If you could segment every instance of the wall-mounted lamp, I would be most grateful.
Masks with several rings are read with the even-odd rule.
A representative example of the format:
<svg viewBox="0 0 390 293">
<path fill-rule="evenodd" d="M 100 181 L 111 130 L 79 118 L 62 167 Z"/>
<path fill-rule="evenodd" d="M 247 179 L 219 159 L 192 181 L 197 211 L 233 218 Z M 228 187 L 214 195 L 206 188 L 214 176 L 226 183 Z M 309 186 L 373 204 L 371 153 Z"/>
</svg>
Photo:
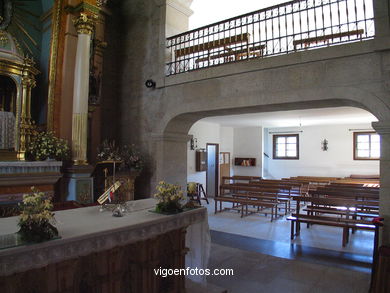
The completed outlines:
<svg viewBox="0 0 390 293">
<path fill-rule="evenodd" d="M 156 84 L 156 82 L 150 79 L 149 79 L 145 82 L 145 86 L 148 88 L 155 88 Z"/>
<path fill-rule="evenodd" d="M 323 151 L 327 151 L 328 149 L 328 141 L 329 140 L 325 139 L 321 142 L 322 146 L 323 147 L 321 147 Z"/>
<path fill-rule="evenodd" d="M 190 148 L 191 150 L 195 150 L 198 146 L 197 143 L 197 139 L 195 138 L 191 138 L 190 143 Z"/>
</svg>

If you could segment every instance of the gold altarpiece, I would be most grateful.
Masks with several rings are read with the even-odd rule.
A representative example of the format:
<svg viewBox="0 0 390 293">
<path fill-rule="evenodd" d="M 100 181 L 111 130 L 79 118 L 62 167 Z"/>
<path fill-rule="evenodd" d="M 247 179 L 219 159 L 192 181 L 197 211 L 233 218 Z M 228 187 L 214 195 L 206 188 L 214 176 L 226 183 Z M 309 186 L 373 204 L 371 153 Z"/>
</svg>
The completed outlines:
<svg viewBox="0 0 390 293">
<path fill-rule="evenodd" d="M 15 118 L 14 131 L 14 141 L 6 148 L 0 149 L 0 160 L 24 160 L 25 156 L 26 147 L 28 143 L 34 126 L 31 117 L 31 90 L 36 86 L 35 75 L 40 72 L 34 66 L 34 61 L 28 57 L 25 57 L 18 43 L 14 37 L 5 31 L 0 31 L 0 76 L 9 78 L 14 83 L 16 92 L 10 98 L 12 107 L 7 109 L 2 108 L 1 110 L 13 113 Z M 0 100 L 3 107 L 4 101 L 7 97 L 2 96 Z"/>
</svg>

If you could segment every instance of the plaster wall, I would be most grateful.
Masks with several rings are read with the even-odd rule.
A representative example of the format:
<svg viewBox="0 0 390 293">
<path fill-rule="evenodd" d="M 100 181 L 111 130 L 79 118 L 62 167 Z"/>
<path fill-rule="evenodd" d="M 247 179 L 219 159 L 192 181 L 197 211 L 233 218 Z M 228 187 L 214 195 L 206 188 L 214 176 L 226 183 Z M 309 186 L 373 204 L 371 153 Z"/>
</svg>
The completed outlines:
<svg viewBox="0 0 390 293">
<path fill-rule="evenodd" d="M 353 159 L 353 132 L 348 129 L 372 129 L 371 124 L 356 124 L 354 125 L 337 125 L 297 127 L 293 128 L 271 128 L 265 131 L 264 135 L 268 136 L 268 140 L 265 151 L 270 158 L 264 157 L 268 162 L 267 177 L 277 179 L 294 176 L 324 176 L 347 177 L 353 174 L 379 174 L 379 160 L 367 161 Z M 296 131 L 299 135 L 299 160 L 283 160 L 273 159 L 273 136 L 272 132 L 278 132 L 282 133 L 286 131 Z M 323 152 L 321 143 L 325 137 L 328 141 L 329 150 Z"/>
<path fill-rule="evenodd" d="M 205 149 L 207 143 L 215 143 L 219 144 L 219 148 L 220 152 L 229 152 L 233 153 L 233 128 L 229 127 L 222 127 L 218 124 L 206 122 L 199 121 L 193 125 L 189 131 L 189 135 L 191 135 L 197 139 L 197 149 Z M 195 182 L 202 183 L 206 190 L 206 171 L 201 172 L 197 172 L 195 164 L 196 164 L 195 158 L 196 154 L 195 150 L 190 150 L 190 142 L 187 143 L 187 182 Z"/>
<path fill-rule="evenodd" d="M 263 152 L 262 148 L 262 135 L 263 131 L 262 127 L 247 127 L 243 128 L 234 128 L 234 155 L 232 158 L 234 171 L 234 175 L 253 176 L 262 176 L 262 156 Z M 247 158 L 256 158 L 256 166 L 251 166 L 247 167 L 234 165 L 234 160 L 236 157 Z"/>
<path fill-rule="evenodd" d="M 190 7 L 192 1 L 174 0 L 167 0 L 166 5 L 166 36 L 168 37 L 187 31 L 189 26 L 189 18 L 193 13 Z"/>
</svg>

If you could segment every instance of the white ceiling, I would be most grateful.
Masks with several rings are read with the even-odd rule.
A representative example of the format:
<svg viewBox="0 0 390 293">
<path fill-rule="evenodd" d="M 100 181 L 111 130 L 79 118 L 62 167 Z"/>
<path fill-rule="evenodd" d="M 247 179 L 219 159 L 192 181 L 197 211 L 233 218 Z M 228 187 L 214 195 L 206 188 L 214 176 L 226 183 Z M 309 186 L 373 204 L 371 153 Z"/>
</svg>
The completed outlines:
<svg viewBox="0 0 390 293">
<path fill-rule="evenodd" d="M 271 112 L 265 112 L 261 113 L 221 116 L 205 118 L 199 121 L 215 123 L 222 125 L 220 126 L 241 127 L 261 126 L 266 127 L 285 127 L 308 126 L 322 125 L 343 124 L 351 124 L 370 123 L 377 120 L 376 117 L 367 111 L 362 109 L 351 107 L 337 107 L 335 108 L 326 108 L 316 109 L 298 110 Z"/>
</svg>

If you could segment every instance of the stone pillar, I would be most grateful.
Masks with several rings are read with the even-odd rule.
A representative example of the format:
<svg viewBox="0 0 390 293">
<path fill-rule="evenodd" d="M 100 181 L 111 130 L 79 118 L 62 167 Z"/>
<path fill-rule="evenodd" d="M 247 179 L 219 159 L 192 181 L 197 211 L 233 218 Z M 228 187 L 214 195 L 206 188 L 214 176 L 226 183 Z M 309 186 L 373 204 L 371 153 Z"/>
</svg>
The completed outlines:
<svg viewBox="0 0 390 293">
<path fill-rule="evenodd" d="M 381 147 L 380 170 L 380 208 L 379 212 L 381 217 L 385 218 L 380 243 L 383 245 L 390 244 L 390 121 L 380 121 L 378 122 L 373 122 L 372 125 L 373 127 L 381 137 Z"/>
<path fill-rule="evenodd" d="M 187 180 L 187 164 L 182 163 L 187 161 L 187 144 L 191 137 L 190 135 L 186 134 L 169 132 L 162 135 L 152 135 L 155 143 L 156 167 L 155 165 L 156 172 L 151 183 L 152 184 L 151 189 L 153 194 L 156 185 L 159 181 L 163 180 L 169 183 L 181 185 L 183 190 L 185 191 Z"/>
<path fill-rule="evenodd" d="M 74 24 L 77 30 L 78 35 L 74 81 L 72 127 L 72 158 L 75 165 L 87 165 L 87 141 L 88 109 L 89 78 L 90 64 L 90 53 L 91 35 L 93 31 L 95 18 L 85 13 L 81 13 L 79 17 L 74 20 Z"/>
</svg>

